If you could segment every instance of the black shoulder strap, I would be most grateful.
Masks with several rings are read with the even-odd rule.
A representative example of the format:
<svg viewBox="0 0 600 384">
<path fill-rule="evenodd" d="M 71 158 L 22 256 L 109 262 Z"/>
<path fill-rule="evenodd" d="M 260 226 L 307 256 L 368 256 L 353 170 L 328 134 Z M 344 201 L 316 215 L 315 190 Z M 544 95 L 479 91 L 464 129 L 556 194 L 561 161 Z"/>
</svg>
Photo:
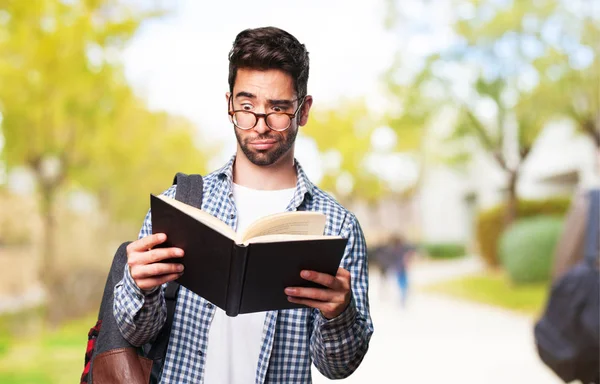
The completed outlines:
<svg viewBox="0 0 600 384">
<path fill-rule="evenodd" d="M 201 175 L 195 174 L 187 175 L 183 173 L 177 173 L 172 183 L 177 185 L 176 194 L 176 199 L 185 203 L 201 209 L 202 208 L 203 188 L 203 179 Z"/>
<path fill-rule="evenodd" d="M 153 367 L 162 367 L 162 363 L 164 359 L 169 340 L 175 311 L 179 285 L 177 282 L 169 282 L 166 286 L 164 294 L 167 312 L 167 317 L 164 325 L 148 352 L 147 357 L 155 361 L 160 360 L 160 364 L 153 364 Z M 175 198 L 180 201 L 198 208 L 202 209 L 203 189 L 203 179 L 201 175 L 195 174 L 187 175 L 183 173 L 177 173 L 172 183 L 177 185 Z M 152 377 L 158 377 L 161 375 L 157 374 Z"/>
</svg>

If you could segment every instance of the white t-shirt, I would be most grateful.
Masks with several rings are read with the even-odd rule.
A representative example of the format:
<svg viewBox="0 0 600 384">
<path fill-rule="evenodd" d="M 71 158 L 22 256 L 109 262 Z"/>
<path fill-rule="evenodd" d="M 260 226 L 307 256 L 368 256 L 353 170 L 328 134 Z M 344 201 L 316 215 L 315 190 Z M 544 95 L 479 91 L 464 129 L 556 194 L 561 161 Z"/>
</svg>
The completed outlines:
<svg viewBox="0 0 600 384">
<path fill-rule="evenodd" d="M 261 348 L 266 312 L 260 312 L 248 314 L 241 314 L 235 317 L 228 317 L 223 310 L 217 308 L 209 330 L 204 380 L 204 384 L 218 384 L 222 383 L 237 384 L 254 383 Z M 295 188 L 279 190 L 256 190 L 233 184 L 233 194 L 238 216 L 237 231 L 242 231 L 252 222 L 264 216 L 285 211 L 294 195 Z"/>
</svg>

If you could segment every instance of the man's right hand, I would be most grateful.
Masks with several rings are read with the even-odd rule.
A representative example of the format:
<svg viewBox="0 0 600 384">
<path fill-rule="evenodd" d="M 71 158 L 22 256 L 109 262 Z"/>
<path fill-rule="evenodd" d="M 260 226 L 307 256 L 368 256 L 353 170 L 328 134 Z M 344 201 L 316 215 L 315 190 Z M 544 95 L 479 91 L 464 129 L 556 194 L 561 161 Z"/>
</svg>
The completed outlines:
<svg viewBox="0 0 600 384">
<path fill-rule="evenodd" d="M 181 257 L 185 254 L 182 249 L 173 247 L 171 248 L 160 248 L 152 249 L 153 247 L 166 241 L 167 237 L 164 233 L 159 233 L 144 237 L 127 245 L 127 258 L 131 276 L 138 287 L 143 290 L 150 290 L 172 280 L 179 278 L 183 273 L 183 264 L 169 262 L 167 263 L 161 261 L 177 257 Z"/>
</svg>

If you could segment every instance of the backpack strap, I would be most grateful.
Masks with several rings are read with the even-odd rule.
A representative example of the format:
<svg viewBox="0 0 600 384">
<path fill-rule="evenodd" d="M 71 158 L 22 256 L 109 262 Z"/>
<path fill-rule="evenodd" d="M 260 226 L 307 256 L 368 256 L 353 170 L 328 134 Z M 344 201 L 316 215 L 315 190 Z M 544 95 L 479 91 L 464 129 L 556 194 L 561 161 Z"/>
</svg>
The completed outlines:
<svg viewBox="0 0 600 384">
<path fill-rule="evenodd" d="M 152 343 L 151 347 L 146 356 L 153 361 L 151 379 L 151 384 L 156 384 L 159 378 L 160 378 L 170 337 L 177 299 L 180 284 L 173 281 L 167 284 L 164 293 L 165 302 L 167 311 L 167 315 L 165 323 L 157 336 L 156 340 Z"/>
<path fill-rule="evenodd" d="M 165 288 L 164 295 L 167 312 L 166 321 L 154 342 L 152 344 L 146 356 L 153 360 L 151 380 L 157 379 L 160 377 L 170 337 L 173 320 L 176 307 L 177 297 L 180 285 L 174 281 L 170 281 Z M 183 173 L 177 173 L 174 178 L 173 184 L 177 185 L 175 198 L 180 201 L 198 208 L 202 209 L 203 189 L 203 179 L 201 175 L 195 174 L 187 175 Z"/>
<path fill-rule="evenodd" d="M 595 268 L 597 266 L 600 255 L 600 189 L 594 189 L 589 191 L 589 205 L 587 219 L 584 254 L 584 259 L 587 264 Z"/>
<path fill-rule="evenodd" d="M 174 178 L 173 183 L 177 185 L 176 194 L 176 199 L 180 201 L 200 209 L 202 208 L 203 188 L 203 179 L 201 175 L 195 174 L 188 175 L 183 173 L 177 173 Z"/>
</svg>

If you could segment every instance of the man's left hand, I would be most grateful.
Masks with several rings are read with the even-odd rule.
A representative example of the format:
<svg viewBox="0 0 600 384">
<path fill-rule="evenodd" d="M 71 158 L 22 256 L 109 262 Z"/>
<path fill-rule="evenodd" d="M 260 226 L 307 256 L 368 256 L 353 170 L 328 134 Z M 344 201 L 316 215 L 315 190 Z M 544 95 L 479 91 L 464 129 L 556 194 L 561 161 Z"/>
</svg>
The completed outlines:
<svg viewBox="0 0 600 384">
<path fill-rule="evenodd" d="M 351 298 L 351 272 L 339 267 L 336 277 L 328 274 L 305 270 L 301 272 L 301 277 L 324 286 L 324 288 L 315 288 L 293 287 L 286 288 L 285 292 L 288 296 L 290 302 L 306 305 L 313 308 L 319 309 L 324 317 L 328 319 L 332 319 L 338 316 L 346 309 L 350 302 Z"/>
</svg>

